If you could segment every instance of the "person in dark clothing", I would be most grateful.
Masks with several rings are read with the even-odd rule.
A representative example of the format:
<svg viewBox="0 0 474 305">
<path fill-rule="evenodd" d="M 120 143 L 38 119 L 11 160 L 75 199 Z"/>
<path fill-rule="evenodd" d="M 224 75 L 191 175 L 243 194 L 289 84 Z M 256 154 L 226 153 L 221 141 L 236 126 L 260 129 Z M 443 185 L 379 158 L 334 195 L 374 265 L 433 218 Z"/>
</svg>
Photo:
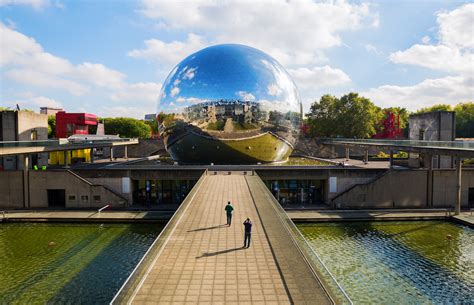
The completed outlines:
<svg viewBox="0 0 474 305">
<path fill-rule="evenodd" d="M 245 227 L 244 242 L 244 248 L 248 248 L 250 247 L 251 235 L 252 223 L 248 217 L 243 223 L 244 227 Z"/>
<path fill-rule="evenodd" d="M 234 209 L 233 206 L 232 206 L 230 201 L 228 201 L 228 203 L 225 207 L 226 214 L 227 218 L 227 225 L 230 226 L 231 224 L 232 217 L 232 213 Z"/>
</svg>

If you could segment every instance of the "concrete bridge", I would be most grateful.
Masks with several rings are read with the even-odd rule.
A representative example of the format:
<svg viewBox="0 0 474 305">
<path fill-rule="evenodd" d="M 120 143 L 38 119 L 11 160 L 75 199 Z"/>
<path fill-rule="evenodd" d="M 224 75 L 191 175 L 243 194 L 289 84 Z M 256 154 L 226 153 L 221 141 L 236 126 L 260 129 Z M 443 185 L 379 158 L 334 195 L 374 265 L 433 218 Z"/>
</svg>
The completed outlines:
<svg viewBox="0 0 474 305">
<path fill-rule="evenodd" d="M 147 253 L 113 300 L 113 304 L 169 303 L 184 302 L 196 304 L 319 304 L 350 303 L 338 285 L 320 262 L 301 236 L 294 225 L 267 189 L 261 179 L 252 172 L 229 172 L 206 172 L 200 179 Z M 251 247 L 243 248 L 243 222 L 248 216 L 253 222 Z M 234 207 L 233 224 L 228 228 L 224 208 L 227 201 L 231 201 Z"/>
</svg>

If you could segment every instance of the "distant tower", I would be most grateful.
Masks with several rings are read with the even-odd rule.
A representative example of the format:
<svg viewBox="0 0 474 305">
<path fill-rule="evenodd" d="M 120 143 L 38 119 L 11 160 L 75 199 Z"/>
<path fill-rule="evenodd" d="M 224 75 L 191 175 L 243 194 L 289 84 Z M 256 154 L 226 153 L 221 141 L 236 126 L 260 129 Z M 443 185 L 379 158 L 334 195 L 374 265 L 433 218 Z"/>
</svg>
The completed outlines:
<svg viewBox="0 0 474 305">
<path fill-rule="evenodd" d="M 301 101 L 300 103 L 300 123 L 302 127 L 303 124 L 303 106 Z"/>
</svg>

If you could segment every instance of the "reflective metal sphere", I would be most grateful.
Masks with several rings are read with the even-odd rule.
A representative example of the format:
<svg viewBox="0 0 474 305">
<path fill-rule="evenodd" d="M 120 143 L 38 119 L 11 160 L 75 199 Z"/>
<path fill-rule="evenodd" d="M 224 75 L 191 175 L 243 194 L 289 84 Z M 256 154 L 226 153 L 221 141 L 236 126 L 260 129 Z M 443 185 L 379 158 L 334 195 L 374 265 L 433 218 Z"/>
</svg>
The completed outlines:
<svg viewBox="0 0 474 305">
<path fill-rule="evenodd" d="M 224 163 L 228 164 L 285 161 L 290 154 L 297 138 L 301 118 L 300 99 L 295 85 L 288 73 L 275 59 L 256 49 L 247 46 L 232 44 L 210 46 L 187 57 L 174 68 L 166 79 L 160 94 L 158 105 L 159 118 L 162 124 L 160 130 L 168 151 L 175 160 L 184 163 Z"/>
</svg>

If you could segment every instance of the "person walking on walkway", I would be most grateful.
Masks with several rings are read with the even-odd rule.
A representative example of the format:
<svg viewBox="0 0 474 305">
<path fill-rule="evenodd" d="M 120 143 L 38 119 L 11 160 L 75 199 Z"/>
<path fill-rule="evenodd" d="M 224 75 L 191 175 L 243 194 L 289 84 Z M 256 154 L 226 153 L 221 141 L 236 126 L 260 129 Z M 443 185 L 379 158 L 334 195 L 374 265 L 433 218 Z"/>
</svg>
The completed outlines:
<svg viewBox="0 0 474 305">
<path fill-rule="evenodd" d="M 233 206 L 232 206 L 230 201 L 228 201 L 228 203 L 225 207 L 226 214 L 227 218 L 227 225 L 230 226 L 231 224 L 232 217 L 232 213 L 234 209 Z"/>
<path fill-rule="evenodd" d="M 248 248 L 250 247 L 251 235 L 252 223 L 248 217 L 244 222 L 243 224 L 245 228 L 244 241 L 244 248 Z"/>
</svg>

